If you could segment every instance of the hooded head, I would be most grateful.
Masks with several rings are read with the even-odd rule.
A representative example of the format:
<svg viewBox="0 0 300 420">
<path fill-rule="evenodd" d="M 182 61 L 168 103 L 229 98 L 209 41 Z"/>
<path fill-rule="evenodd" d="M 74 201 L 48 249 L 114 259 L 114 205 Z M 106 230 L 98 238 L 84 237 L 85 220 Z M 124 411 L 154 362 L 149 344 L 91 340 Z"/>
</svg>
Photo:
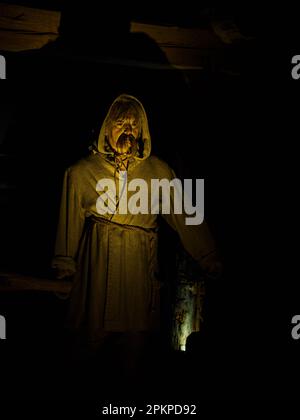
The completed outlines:
<svg viewBox="0 0 300 420">
<path fill-rule="evenodd" d="M 111 155 L 115 154 L 120 155 L 125 155 L 136 160 L 143 160 L 150 156 L 151 150 L 151 141 L 146 113 L 143 106 L 139 100 L 130 95 L 122 94 L 116 98 L 110 107 L 106 117 L 102 125 L 96 146 L 97 151 L 102 154 Z"/>
</svg>

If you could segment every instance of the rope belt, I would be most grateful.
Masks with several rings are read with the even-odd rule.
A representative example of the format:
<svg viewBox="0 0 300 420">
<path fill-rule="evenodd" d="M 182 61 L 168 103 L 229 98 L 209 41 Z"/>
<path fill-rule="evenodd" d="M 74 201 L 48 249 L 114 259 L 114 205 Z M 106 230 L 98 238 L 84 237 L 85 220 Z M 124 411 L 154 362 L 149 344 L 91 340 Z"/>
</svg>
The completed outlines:
<svg viewBox="0 0 300 420">
<path fill-rule="evenodd" d="M 140 226 L 130 225 L 118 223 L 102 217 L 97 217 L 93 215 L 88 217 L 88 221 L 91 223 L 95 223 L 105 225 L 105 226 L 112 225 L 119 228 L 133 231 L 142 232 L 152 236 L 157 234 L 158 230 L 158 227 L 150 228 L 145 228 Z"/>
</svg>

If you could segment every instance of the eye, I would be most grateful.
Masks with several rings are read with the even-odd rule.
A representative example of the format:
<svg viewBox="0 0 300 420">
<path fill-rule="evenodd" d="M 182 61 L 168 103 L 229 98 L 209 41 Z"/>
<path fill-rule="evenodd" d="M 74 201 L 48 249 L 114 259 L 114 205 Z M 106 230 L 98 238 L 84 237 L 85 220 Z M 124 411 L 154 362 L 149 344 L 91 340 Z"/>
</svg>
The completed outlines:
<svg viewBox="0 0 300 420">
<path fill-rule="evenodd" d="M 116 127 L 121 128 L 123 124 L 123 121 L 117 121 L 115 124 Z"/>
</svg>

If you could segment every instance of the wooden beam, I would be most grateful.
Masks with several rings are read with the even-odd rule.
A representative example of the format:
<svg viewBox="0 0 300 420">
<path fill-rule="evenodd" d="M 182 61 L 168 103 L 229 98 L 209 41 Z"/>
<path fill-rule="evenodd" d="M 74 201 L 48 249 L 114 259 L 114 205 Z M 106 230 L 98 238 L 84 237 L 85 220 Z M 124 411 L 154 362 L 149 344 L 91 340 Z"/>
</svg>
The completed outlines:
<svg viewBox="0 0 300 420">
<path fill-rule="evenodd" d="M 217 53 L 224 47 L 223 43 L 211 27 L 201 28 L 185 28 L 181 27 L 150 24 L 133 21 L 131 23 L 131 33 L 145 33 L 155 41 L 160 48 L 165 54 L 170 64 L 179 68 L 182 67 L 195 67 L 202 66 L 207 64 L 207 57 Z"/>
<path fill-rule="evenodd" d="M 59 32 L 60 17 L 61 13 L 57 11 L 51 11 L 15 5 L 0 3 L 0 50 L 5 51 L 14 51 L 14 52 L 41 48 L 49 42 L 57 39 Z"/>
<path fill-rule="evenodd" d="M 31 291 L 37 291 L 52 292 L 66 294 L 70 292 L 72 285 L 71 281 L 64 280 L 60 280 L 41 278 L 20 274 L 16 273 L 4 272 L 0 272 L 0 292 L 8 292 Z"/>
</svg>

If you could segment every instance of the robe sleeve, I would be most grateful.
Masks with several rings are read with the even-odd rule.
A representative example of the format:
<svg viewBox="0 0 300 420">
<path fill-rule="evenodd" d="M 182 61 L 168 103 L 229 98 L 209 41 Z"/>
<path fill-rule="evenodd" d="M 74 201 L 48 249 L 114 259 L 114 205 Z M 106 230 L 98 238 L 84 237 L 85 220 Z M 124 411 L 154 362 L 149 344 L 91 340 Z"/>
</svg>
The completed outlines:
<svg viewBox="0 0 300 420">
<path fill-rule="evenodd" d="M 178 233 L 182 244 L 185 249 L 193 258 L 208 277 L 217 278 L 222 274 L 222 264 L 220 259 L 218 253 L 215 241 L 205 220 L 204 219 L 200 225 L 186 225 L 186 218 L 191 216 L 186 214 L 183 207 L 183 212 L 179 214 L 174 213 L 174 193 L 173 188 L 171 188 L 170 195 L 170 214 L 162 214 L 167 223 Z M 172 169 L 169 168 L 169 172 L 168 176 L 169 180 L 176 178 L 176 176 Z"/>
<path fill-rule="evenodd" d="M 73 275 L 77 271 L 76 262 L 76 258 L 80 241 L 83 231 L 85 220 L 84 212 L 80 200 L 79 184 L 76 180 L 71 168 L 66 170 L 64 177 L 58 224 L 55 247 L 55 254 L 51 264 L 52 268 L 56 269 L 58 273 L 61 272 L 66 272 L 70 275 Z"/>
</svg>

